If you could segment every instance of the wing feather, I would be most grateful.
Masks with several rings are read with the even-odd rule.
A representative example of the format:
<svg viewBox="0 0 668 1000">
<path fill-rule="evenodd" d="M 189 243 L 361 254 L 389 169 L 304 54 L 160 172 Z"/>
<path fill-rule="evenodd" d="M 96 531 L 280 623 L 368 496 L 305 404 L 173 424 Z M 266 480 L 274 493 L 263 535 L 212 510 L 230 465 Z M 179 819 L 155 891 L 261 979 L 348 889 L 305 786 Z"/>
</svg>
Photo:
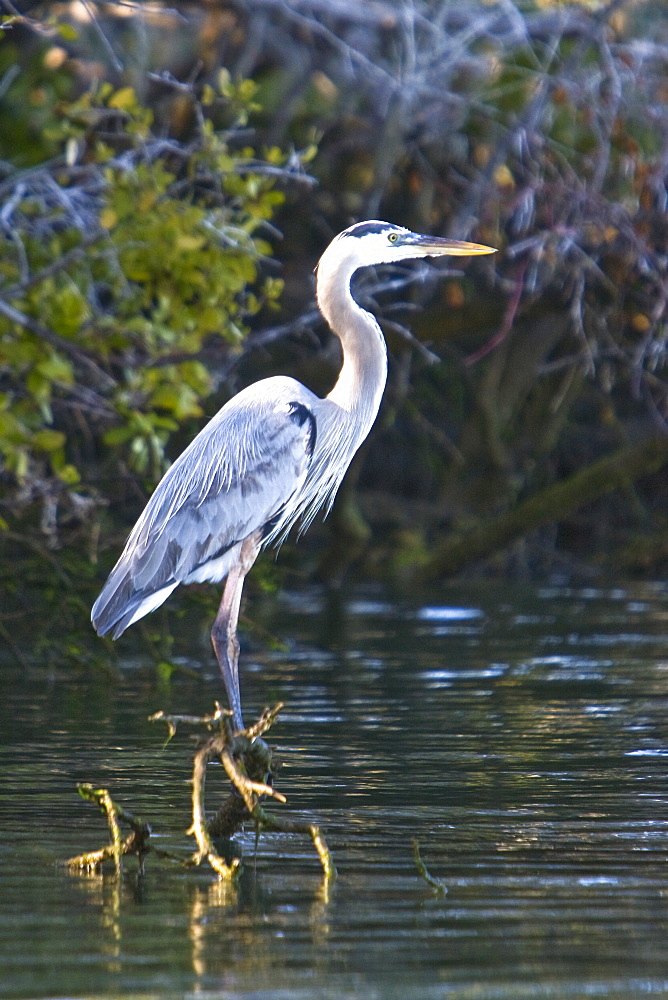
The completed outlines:
<svg viewBox="0 0 668 1000">
<path fill-rule="evenodd" d="M 136 524 L 92 611 L 92 621 L 100 635 L 112 631 L 115 637 L 145 613 L 157 606 L 155 596 L 164 591 L 164 600 L 178 583 L 220 579 L 228 573 L 241 540 L 279 519 L 299 493 L 307 475 L 315 441 L 315 421 L 312 404 L 317 398 L 293 379 L 275 378 L 256 383 L 233 398 L 202 430 L 165 474 Z"/>
</svg>

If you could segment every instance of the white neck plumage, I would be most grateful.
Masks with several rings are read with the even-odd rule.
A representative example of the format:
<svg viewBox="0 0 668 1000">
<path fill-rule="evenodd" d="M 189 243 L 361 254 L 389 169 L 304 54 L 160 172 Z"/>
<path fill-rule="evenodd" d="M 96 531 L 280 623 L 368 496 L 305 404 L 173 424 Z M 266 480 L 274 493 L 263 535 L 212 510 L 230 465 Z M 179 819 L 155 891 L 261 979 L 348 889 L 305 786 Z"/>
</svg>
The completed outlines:
<svg viewBox="0 0 668 1000">
<path fill-rule="evenodd" d="M 354 418 L 355 435 L 360 442 L 365 438 L 378 412 L 387 377 L 387 355 L 385 342 L 378 323 L 372 315 L 357 304 L 351 294 L 350 283 L 358 264 L 335 255 L 324 254 L 318 269 L 317 295 L 318 305 L 333 332 L 340 338 L 343 352 L 343 363 L 337 382 L 326 398 Z M 336 283 L 330 279 L 336 273 Z"/>
</svg>

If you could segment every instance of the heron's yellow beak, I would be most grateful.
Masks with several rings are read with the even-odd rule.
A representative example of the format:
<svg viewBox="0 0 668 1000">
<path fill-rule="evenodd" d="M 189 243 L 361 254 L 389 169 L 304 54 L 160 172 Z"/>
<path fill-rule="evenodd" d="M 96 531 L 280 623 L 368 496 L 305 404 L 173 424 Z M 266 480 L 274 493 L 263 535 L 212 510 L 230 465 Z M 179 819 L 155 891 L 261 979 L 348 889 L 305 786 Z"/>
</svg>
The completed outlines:
<svg viewBox="0 0 668 1000">
<path fill-rule="evenodd" d="M 461 241 L 438 237 L 415 234 L 413 238 L 407 239 L 407 245 L 413 245 L 420 255 L 431 255 L 468 256 L 491 254 L 497 252 L 495 248 L 471 242 Z"/>
</svg>

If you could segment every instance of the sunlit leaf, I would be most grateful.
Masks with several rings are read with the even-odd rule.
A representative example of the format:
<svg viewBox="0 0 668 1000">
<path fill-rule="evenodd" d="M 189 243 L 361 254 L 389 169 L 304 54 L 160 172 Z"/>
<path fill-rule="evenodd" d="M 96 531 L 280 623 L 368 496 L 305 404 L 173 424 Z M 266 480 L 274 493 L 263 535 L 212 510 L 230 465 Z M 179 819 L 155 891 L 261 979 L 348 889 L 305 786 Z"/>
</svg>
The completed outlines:
<svg viewBox="0 0 668 1000">
<path fill-rule="evenodd" d="M 132 87 L 127 86 L 119 89 L 111 95 L 108 101 L 108 107 L 123 110 L 131 110 L 135 108 L 137 102 L 135 92 Z"/>
<path fill-rule="evenodd" d="M 46 428 L 35 433 L 33 440 L 33 444 L 35 448 L 48 452 L 61 448 L 65 444 L 66 438 L 62 432 Z"/>
<path fill-rule="evenodd" d="M 60 37 L 68 41 L 76 41 L 79 37 L 79 33 L 75 26 L 69 23 L 63 22 L 56 23 L 56 30 Z"/>
</svg>

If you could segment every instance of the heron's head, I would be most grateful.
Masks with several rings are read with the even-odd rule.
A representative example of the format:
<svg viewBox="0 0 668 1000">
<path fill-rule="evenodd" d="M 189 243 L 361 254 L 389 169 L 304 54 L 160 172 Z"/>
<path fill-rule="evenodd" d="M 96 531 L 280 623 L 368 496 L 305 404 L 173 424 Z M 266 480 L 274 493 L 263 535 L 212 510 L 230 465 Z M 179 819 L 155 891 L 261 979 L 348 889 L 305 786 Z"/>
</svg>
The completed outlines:
<svg viewBox="0 0 668 1000">
<path fill-rule="evenodd" d="M 420 234 L 390 223 L 375 220 L 357 223 L 336 236 L 322 257 L 335 257 L 341 265 L 346 264 L 354 270 L 361 267 L 404 260 L 417 257 L 436 256 L 470 256 L 494 253 L 496 249 L 480 244 Z"/>
</svg>

